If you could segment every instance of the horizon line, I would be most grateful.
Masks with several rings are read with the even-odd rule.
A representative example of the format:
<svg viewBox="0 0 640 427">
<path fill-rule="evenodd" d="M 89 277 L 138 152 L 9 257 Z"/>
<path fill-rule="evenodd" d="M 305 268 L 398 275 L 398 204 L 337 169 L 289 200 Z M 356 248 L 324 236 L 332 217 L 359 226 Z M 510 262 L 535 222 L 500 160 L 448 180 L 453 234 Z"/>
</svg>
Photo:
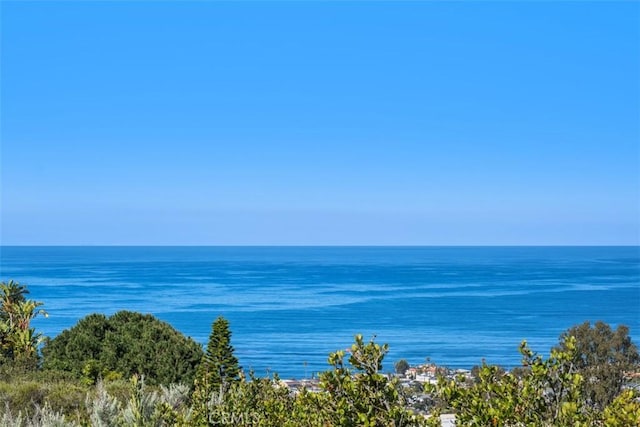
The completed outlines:
<svg viewBox="0 0 640 427">
<path fill-rule="evenodd" d="M 131 247 L 146 248 L 195 247 L 210 247 L 265 248 L 323 248 L 394 248 L 444 248 L 449 247 L 453 248 L 472 247 L 583 247 L 633 247 L 640 248 L 640 244 L 6 244 L 0 244 L 0 247 Z"/>
</svg>

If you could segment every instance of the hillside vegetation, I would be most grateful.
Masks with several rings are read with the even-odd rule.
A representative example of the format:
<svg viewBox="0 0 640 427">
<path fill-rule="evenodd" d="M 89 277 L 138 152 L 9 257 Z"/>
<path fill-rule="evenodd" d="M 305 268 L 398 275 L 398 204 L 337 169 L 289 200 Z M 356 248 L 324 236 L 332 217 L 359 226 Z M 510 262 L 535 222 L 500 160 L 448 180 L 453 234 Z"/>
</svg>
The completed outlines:
<svg viewBox="0 0 640 427">
<path fill-rule="evenodd" d="M 242 370 L 234 353 L 229 322 L 221 317 L 214 320 L 205 352 L 197 343 L 150 315 L 124 311 L 109 317 L 99 314 L 89 315 L 54 339 L 45 339 L 31 327 L 30 322 L 36 315 L 46 315 L 39 307 L 43 304 L 26 299 L 27 289 L 15 281 L 0 284 L 0 309 L 0 426 L 217 426 L 439 426 L 441 413 L 454 413 L 459 426 L 591 426 L 624 427 L 640 426 L 640 398 L 631 377 L 639 371 L 640 355 L 625 326 L 614 329 L 603 323 L 577 325 L 563 334 L 547 359 L 530 349 L 526 342 L 521 343 L 522 366 L 509 372 L 487 363 L 475 369 L 473 377 L 440 377 L 436 384 L 426 384 L 419 389 L 403 386 L 399 377 L 383 372 L 383 362 L 389 347 L 358 335 L 350 349 L 329 354 L 327 370 L 319 375 L 318 383 L 292 390 L 276 376 L 259 378 Z M 416 395 L 426 396 L 426 411 L 411 409 L 411 403 Z"/>
</svg>

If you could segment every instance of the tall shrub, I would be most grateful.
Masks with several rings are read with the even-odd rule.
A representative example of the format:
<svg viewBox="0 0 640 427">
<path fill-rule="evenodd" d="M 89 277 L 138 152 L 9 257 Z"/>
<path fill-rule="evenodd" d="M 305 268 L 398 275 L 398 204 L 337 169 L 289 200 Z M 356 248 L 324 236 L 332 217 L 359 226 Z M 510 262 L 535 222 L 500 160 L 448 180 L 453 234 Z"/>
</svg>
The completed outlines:
<svg viewBox="0 0 640 427">
<path fill-rule="evenodd" d="M 43 360 L 43 368 L 69 371 L 94 383 L 98 378 L 115 374 L 128 378 L 134 375 L 144 375 L 150 384 L 168 384 L 178 382 L 190 383 L 194 379 L 195 372 L 203 354 L 201 346 L 190 338 L 186 337 L 166 323 L 159 320 L 152 316 L 128 311 L 121 311 L 109 317 L 99 314 L 92 314 L 80 320 L 76 326 L 63 332 L 55 338 L 46 342 L 42 350 Z"/>
</svg>

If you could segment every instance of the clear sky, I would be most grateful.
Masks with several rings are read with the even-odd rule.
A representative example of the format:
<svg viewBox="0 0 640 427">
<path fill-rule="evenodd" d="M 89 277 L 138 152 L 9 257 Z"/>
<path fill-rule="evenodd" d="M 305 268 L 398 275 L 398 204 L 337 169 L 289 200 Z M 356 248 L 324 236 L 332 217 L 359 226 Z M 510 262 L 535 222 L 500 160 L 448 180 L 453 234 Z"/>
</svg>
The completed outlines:
<svg viewBox="0 0 640 427">
<path fill-rule="evenodd" d="M 282 245 L 475 245 L 640 244 L 640 2 L 450 2 L 286 1 L 193 2 L 1 1 L 1 139 L 1 244 Z"/>
</svg>

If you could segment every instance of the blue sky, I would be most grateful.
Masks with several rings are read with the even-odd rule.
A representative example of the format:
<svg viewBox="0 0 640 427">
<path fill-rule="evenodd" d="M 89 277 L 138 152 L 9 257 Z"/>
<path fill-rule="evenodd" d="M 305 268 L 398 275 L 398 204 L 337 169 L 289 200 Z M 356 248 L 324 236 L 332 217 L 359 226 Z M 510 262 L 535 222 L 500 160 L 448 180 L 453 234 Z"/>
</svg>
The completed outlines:
<svg viewBox="0 0 640 427">
<path fill-rule="evenodd" d="M 283 245 L 534 245 L 640 244 L 640 4 L 633 2 L 269 2 L 105 2 L 1 2 L 1 80 L 2 244 Z"/>
</svg>

